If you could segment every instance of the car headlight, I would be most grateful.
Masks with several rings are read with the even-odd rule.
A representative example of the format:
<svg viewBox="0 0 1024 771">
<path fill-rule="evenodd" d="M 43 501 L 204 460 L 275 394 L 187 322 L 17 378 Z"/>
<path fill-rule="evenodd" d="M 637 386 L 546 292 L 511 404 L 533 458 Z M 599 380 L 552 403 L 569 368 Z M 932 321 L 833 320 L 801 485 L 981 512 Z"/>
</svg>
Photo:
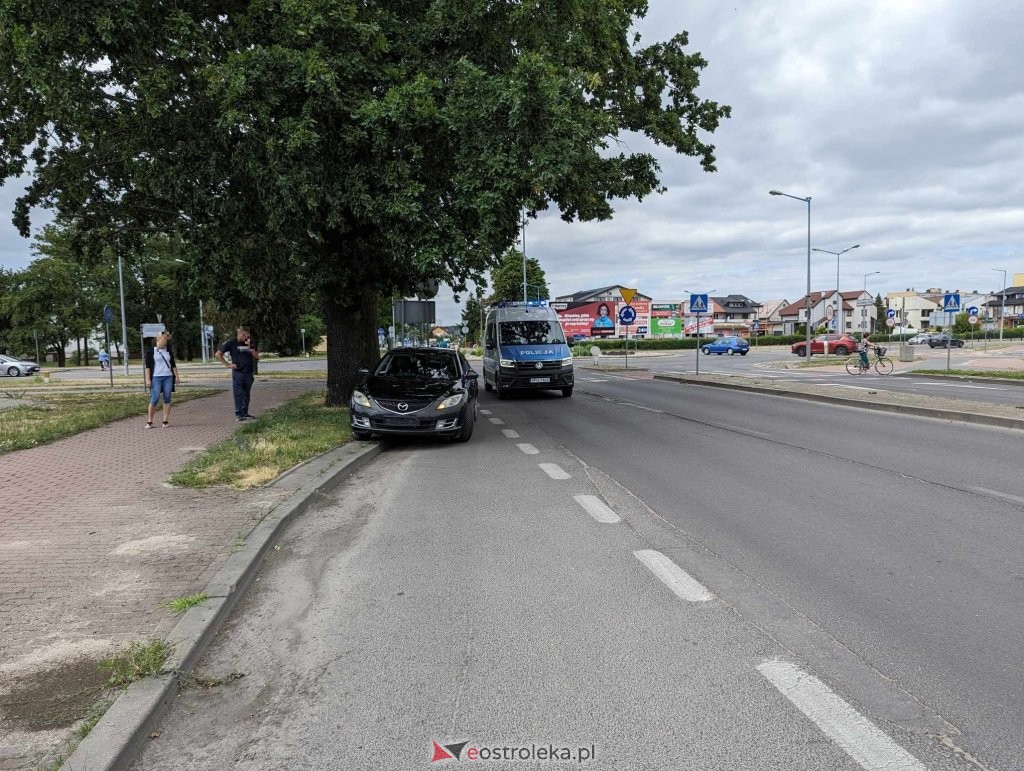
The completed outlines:
<svg viewBox="0 0 1024 771">
<path fill-rule="evenodd" d="M 464 395 L 461 392 L 445 398 L 442 402 L 437 405 L 437 410 L 444 410 L 449 409 L 461 403 Z"/>
<path fill-rule="evenodd" d="M 565 367 L 566 366 L 571 366 L 573 362 L 573 356 L 562 358 L 561 362 L 561 366 Z"/>
<path fill-rule="evenodd" d="M 515 361 L 511 359 L 500 358 L 499 363 L 500 367 L 509 368 L 515 368 Z"/>
<path fill-rule="evenodd" d="M 360 406 L 369 408 L 371 405 L 370 399 L 363 393 L 355 389 L 352 394 L 352 402 Z"/>
</svg>

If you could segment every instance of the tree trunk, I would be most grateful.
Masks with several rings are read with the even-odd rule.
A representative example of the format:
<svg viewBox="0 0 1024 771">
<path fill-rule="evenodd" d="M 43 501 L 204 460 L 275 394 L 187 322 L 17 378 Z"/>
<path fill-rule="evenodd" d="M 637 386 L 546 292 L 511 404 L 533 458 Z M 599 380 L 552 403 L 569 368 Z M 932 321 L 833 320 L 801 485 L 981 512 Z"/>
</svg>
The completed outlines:
<svg viewBox="0 0 1024 771">
<path fill-rule="evenodd" d="M 338 294 L 329 294 L 324 297 L 327 343 L 327 356 L 328 368 L 326 406 L 346 406 L 357 381 L 359 368 L 373 366 L 380 356 L 377 347 L 377 297 L 371 290 L 355 296 Z"/>
</svg>

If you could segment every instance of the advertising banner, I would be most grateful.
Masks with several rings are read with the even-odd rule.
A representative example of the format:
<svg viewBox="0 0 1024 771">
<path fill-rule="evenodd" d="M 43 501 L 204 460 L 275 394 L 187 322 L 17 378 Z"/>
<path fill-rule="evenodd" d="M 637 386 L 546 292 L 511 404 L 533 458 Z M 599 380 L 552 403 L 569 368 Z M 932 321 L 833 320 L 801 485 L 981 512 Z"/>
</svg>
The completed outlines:
<svg viewBox="0 0 1024 771">
<path fill-rule="evenodd" d="M 715 331 L 713 316 L 702 316 L 700 318 L 700 332 L 701 336 L 713 335 Z M 687 316 L 685 320 L 684 333 L 686 335 L 692 336 L 696 334 L 697 316 Z"/>
<path fill-rule="evenodd" d="M 628 327 L 628 331 L 630 337 L 641 336 L 646 336 L 650 334 L 651 314 L 651 302 L 648 300 L 634 300 L 631 304 L 636 313 L 636 317 L 635 322 Z M 619 325 L 618 334 L 623 336 L 628 332 L 625 326 Z"/>
<path fill-rule="evenodd" d="M 597 337 L 614 337 L 616 333 L 615 319 L 617 312 L 617 303 L 613 301 L 598 301 L 600 302 L 566 303 L 550 303 L 557 313 L 564 332 L 569 339 L 581 335 L 588 338 Z"/>
<path fill-rule="evenodd" d="M 679 303 L 672 304 L 656 303 L 651 305 L 651 311 L 650 334 L 655 337 L 662 336 L 677 336 L 682 332 L 683 326 Z"/>
</svg>

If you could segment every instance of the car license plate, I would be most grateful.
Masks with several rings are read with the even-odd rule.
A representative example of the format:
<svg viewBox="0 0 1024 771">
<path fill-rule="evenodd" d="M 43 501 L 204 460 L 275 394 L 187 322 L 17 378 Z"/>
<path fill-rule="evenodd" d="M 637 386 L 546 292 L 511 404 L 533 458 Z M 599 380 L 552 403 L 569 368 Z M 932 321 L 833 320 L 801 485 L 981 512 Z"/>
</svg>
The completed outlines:
<svg viewBox="0 0 1024 771">
<path fill-rule="evenodd" d="M 530 383 L 546 383 L 550 382 L 550 377 L 534 377 L 530 379 Z"/>
<path fill-rule="evenodd" d="M 409 417 L 385 417 L 385 425 L 399 427 L 414 426 L 418 425 L 418 419 Z"/>
</svg>

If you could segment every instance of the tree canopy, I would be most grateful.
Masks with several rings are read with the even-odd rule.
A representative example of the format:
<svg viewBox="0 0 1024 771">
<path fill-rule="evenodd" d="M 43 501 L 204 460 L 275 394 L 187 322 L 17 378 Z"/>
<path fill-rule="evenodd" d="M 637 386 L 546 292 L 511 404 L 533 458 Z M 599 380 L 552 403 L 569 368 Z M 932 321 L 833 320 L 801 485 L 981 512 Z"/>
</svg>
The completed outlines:
<svg viewBox="0 0 1024 771">
<path fill-rule="evenodd" d="M 328 403 L 340 404 L 348 397 L 359 365 L 375 354 L 376 297 L 407 293 L 424 279 L 440 279 L 461 292 L 515 242 L 522 208 L 532 216 L 554 205 L 566 221 L 610 218 L 615 198 L 642 197 L 662 189 L 658 164 L 650 153 L 628 151 L 622 138 L 637 133 L 697 161 L 706 172 L 715 169 L 714 147 L 706 140 L 730 109 L 696 95 L 703 58 L 687 51 L 687 33 L 646 46 L 632 28 L 647 9 L 643 0 L 572 0 L 540 4 L 433 1 L 211 0 L 156 4 L 139 0 L 91 0 L 42 6 L 29 0 L 0 0 L 0 174 L 7 179 L 27 172 L 33 179 L 15 209 L 14 222 L 27 235 L 32 205 L 50 206 L 77 223 L 84 253 L 104 247 L 131 251 L 146 231 L 176 233 L 217 300 L 274 324 L 297 294 L 312 293 L 321 303 L 328 331 Z"/>
</svg>

